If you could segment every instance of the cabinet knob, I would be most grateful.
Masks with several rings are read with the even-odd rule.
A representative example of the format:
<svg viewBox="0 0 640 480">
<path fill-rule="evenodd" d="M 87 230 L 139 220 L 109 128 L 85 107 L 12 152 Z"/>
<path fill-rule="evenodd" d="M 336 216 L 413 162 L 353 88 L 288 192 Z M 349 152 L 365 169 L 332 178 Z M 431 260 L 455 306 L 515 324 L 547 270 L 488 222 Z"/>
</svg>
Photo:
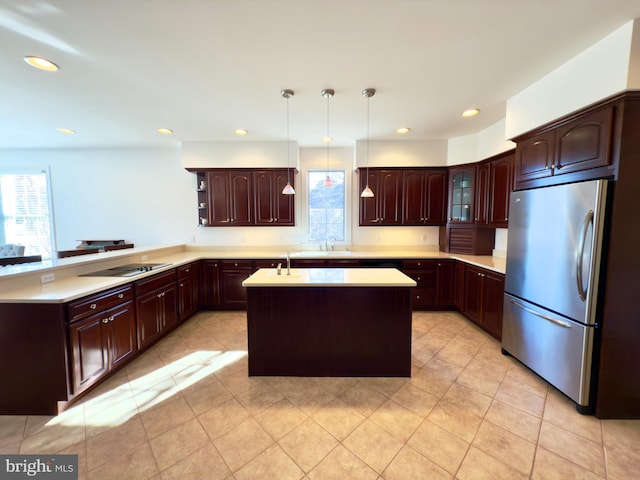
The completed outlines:
<svg viewBox="0 0 640 480">
<path fill-rule="evenodd" d="M 90 304 L 90 309 L 91 309 L 95 310 L 97 307 L 98 306 L 94 303 Z"/>
<path fill-rule="evenodd" d="M 162 297 L 161 296 L 161 294 L 159 293 L 155 296 L 158 298 Z"/>
<path fill-rule="evenodd" d="M 102 318 L 102 323 L 106 324 L 110 321 L 109 320 L 108 318 L 104 318 L 103 320 Z"/>
<path fill-rule="evenodd" d="M 181 283 L 181 284 L 178 285 L 181 287 L 185 286 Z"/>
<path fill-rule="evenodd" d="M 110 322 L 113 322 L 114 320 L 114 316 L 110 316 L 109 319 Z"/>
<path fill-rule="evenodd" d="M 184 271 L 187 273 L 191 272 L 190 271 L 190 269 L 188 268 Z"/>
<path fill-rule="evenodd" d="M 419 275 L 418 277 L 417 275 L 416 280 L 420 281 L 421 279 Z"/>
<path fill-rule="evenodd" d="M 124 294 L 120 293 L 119 295 L 118 293 L 118 298 L 120 299 L 124 298 Z"/>
</svg>

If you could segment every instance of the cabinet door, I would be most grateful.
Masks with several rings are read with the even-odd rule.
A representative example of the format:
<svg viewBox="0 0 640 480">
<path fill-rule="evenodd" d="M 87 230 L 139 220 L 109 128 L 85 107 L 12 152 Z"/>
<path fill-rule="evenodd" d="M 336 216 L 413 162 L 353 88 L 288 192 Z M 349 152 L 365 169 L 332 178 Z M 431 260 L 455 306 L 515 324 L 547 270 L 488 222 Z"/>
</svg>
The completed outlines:
<svg viewBox="0 0 640 480">
<path fill-rule="evenodd" d="M 107 333 L 105 326 L 108 321 L 107 317 L 101 312 L 69 326 L 69 334 L 72 356 L 71 362 L 72 368 L 72 388 L 75 393 L 93 383 L 103 376 L 108 372 Z"/>
<path fill-rule="evenodd" d="M 380 220 L 379 224 L 384 225 L 397 225 L 401 224 L 401 201 L 402 173 L 399 171 L 382 171 L 379 184 L 380 186 L 380 193 L 374 192 L 379 202 L 379 206 L 378 211 L 380 215 Z"/>
<path fill-rule="evenodd" d="M 556 145 L 554 171 L 554 175 L 569 173 L 609 165 L 612 128 L 613 108 L 611 107 L 606 109 L 590 113 L 558 128 L 556 132 Z"/>
<path fill-rule="evenodd" d="M 467 266 L 465 276 L 465 290 L 464 313 L 473 321 L 479 325 L 482 324 L 482 278 L 482 273 L 480 270 L 473 267 Z"/>
<path fill-rule="evenodd" d="M 178 292 L 176 284 L 172 283 L 164 288 L 158 293 L 160 301 L 160 309 L 159 313 L 161 329 L 161 332 L 167 330 L 171 329 L 178 324 Z"/>
<path fill-rule="evenodd" d="M 426 177 L 426 186 L 427 194 L 425 199 L 424 216 L 426 225 L 444 225 L 446 221 L 447 191 L 447 171 L 429 172 Z"/>
<path fill-rule="evenodd" d="M 403 172 L 403 204 L 402 223 L 405 225 L 422 225 L 425 221 L 425 203 L 426 191 L 425 172 L 420 170 L 407 170 Z"/>
<path fill-rule="evenodd" d="M 230 223 L 230 194 L 229 176 L 228 172 L 220 171 L 207 172 L 208 211 L 208 220 L 210 225 L 224 226 Z"/>
<path fill-rule="evenodd" d="M 229 173 L 230 199 L 230 223 L 233 225 L 251 225 L 253 222 L 252 179 L 250 173 L 245 171 L 233 171 Z"/>
<path fill-rule="evenodd" d="M 216 260 L 205 260 L 202 264 L 202 286 L 201 290 L 202 304 L 207 308 L 212 309 L 218 307 L 220 304 L 220 262 Z"/>
<path fill-rule="evenodd" d="M 108 317 L 109 321 L 108 328 L 109 354 L 109 360 L 110 368 L 116 367 L 131 356 L 137 351 L 135 314 L 133 306 L 133 302 L 128 302 L 115 309 L 108 312 Z"/>
<path fill-rule="evenodd" d="M 258 171 L 253 173 L 254 196 L 255 202 L 255 220 L 257 225 L 272 225 L 275 221 L 275 215 L 273 202 L 274 194 L 274 181 L 272 173 L 268 171 Z"/>
<path fill-rule="evenodd" d="M 552 168 L 554 156 L 555 135 L 555 131 L 550 131 L 539 134 L 529 139 L 518 142 L 516 149 L 516 183 L 547 177 L 552 175 Z"/>
<path fill-rule="evenodd" d="M 294 178 L 294 172 L 292 168 L 288 174 L 286 169 L 284 170 L 277 170 L 272 172 L 273 180 L 273 209 L 276 224 L 282 226 L 294 226 L 295 222 L 294 205 L 295 195 L 286 195 L 281 192 L 289 180 L 295 189 Z"/>
<path fill-rule="evenodd" d="M 162 330 L 162 326 L 160 320 L 160 308 L 161 308 L 157 291 L 153 291 L 136 298 L 137 325 L 138 343 L 140 349 L 142 349 L 154 341 L 160 334 Z"/>
<path fill-rule="evenodd" d="M 360 197 L 359 208 L 359 222 L 360 226 L 364 226 L 379 225 L 380 217 L 378 210 L 378 196 L 380 193 L 380 183 L 379 185 L 380 174 L 378 170 L 365 170 L 361 170 L 359 193 L 366 187 L 368 178 L 368 185 L 373 191 L 375 196 L 366 198 Z"/>
<path fill-rule="evenodd" d="M 504 276 L 499 274 L 487 271 L 483 273 L 482 282 L 483 282 L 482 289 L 482 328 L 499 340 L 501 339 L 503 312 L 504 290 Z"/>
<path fill-rule="evenodd" d="M 195 313 L 196 309 L 196 305 L 194 291 L 194 282 L 192 277 L 190 276 L 178 279 L 178 301 L 179 313 L 178 317 L 180 322 L 184 321 Z"/>
<path fill-rule="evenodd" d="M 465 273 L 466 267 L 464 263 L 456 261 L 454 267 L 454 276 L 453 285 L 454 295 L 453 299 L 454 305 L 459 312 L 464 312 L 465 288 Z"/>
<path fill-rule="evenodd" d="M 475 223 L 479 225 L 487 225 L 489 222 L 489 217 L 490 187 L 491 163 L 485 163 L 478 166 L 476 173 L 475 217 Z"/>
<path fill-rule="evenodd" d="M 489 197 L 488 222 L 490 226 L 502 228 L 508 228 L 509 205 L 510 195 L 513 190 L 513 177 L 514 155 L 509 156 L 492 161 L 490 165 L 490 182 Z"/>
<path fill-rule="evenodd" d="M 450 170 L 449 207 L 449 216 L 448 221 L 452 223 L 474 223 L 474 196 L 475 174 L 475 168 L 455 168 Z"/>
<path fill-rule="evenodd" d="M 438 261 L 436 268 L 436 305 L 442 307 L 449 307 L 453 305 L 454 289 L 453 283 L 454 281 L 454 264 L 449 261 Z"/>
<path fill-rule="evenodd" d="M 221 308 L 240 309 L 246 308 L 246 289 L 242 286 L 242 282 L 252 274 L 253 270 L 252 262 L 248 260 L 225 260 L 221 262 L 220 279 Z"/>
</svg>

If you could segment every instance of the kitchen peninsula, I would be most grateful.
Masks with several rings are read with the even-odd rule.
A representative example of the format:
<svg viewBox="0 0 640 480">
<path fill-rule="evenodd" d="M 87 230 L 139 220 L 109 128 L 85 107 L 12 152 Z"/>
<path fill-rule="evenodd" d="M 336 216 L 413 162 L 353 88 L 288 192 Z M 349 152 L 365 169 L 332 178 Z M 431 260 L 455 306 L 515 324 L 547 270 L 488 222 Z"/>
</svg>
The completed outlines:
<svg viewBox="0 0 640 480">
<path fill-rule="evenodd" d="M 247 289 L 247 308 L 249 375 L 318 376 L 378 376 L 409 377 L 411 369 L 411 288 L 416 286 L 416 282 L 395 268 L 310 268 L 306 269 L 283 269 L 278 275 L 278 269 L 259 269 L 242 283 Z"/>
</svg>

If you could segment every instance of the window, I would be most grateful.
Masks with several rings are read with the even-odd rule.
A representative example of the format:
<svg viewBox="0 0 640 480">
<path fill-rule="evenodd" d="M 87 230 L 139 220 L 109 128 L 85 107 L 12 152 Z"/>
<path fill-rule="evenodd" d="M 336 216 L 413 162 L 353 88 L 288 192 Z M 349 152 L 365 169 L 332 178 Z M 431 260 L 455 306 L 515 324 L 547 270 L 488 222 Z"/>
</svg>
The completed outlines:
<svg viewBox="0 0 640 480">
<path fill-rule="evenodd" d="M 40 255 L 44 258 L 52 257 L 53 248 L 52 233 L 52 217 L 49 196 L 47 171 L 42 171 L 36 172 L 0 172 L 0 211 L 2 215 L 0 226 L 0 243 L 11 243 L 25 246 L 25 255 Z"/>
<path fill-rule="evenodd" d="M 345 241 L 345 170 L 339 170 L 322 171 L 309 171 L 308 177 L 309 207 L 308 217 L 309 221 L 309 241 Z M 327 175 L 331 180 L 332 186 L 324 186 Z"/>
</svg>

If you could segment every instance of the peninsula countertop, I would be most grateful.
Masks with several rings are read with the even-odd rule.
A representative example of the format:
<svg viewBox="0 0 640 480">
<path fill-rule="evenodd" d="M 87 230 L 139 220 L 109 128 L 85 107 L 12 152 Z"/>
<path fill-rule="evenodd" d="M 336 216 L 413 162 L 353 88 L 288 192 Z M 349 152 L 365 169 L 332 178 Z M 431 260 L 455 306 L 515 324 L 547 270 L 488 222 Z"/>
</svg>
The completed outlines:
<svg viewBox="0 0 640 480">
<path fill-rule="evenodd" d="M 371 287 L 414 287 L 418 284 L 413 279 L 394 268 L 291 268 L 289 276 L 285 266 L 278 275 L 278 270 L 273 268 L 263 268 L 258 270 L 241 283 L 245 287 Z"/>
</svg>

